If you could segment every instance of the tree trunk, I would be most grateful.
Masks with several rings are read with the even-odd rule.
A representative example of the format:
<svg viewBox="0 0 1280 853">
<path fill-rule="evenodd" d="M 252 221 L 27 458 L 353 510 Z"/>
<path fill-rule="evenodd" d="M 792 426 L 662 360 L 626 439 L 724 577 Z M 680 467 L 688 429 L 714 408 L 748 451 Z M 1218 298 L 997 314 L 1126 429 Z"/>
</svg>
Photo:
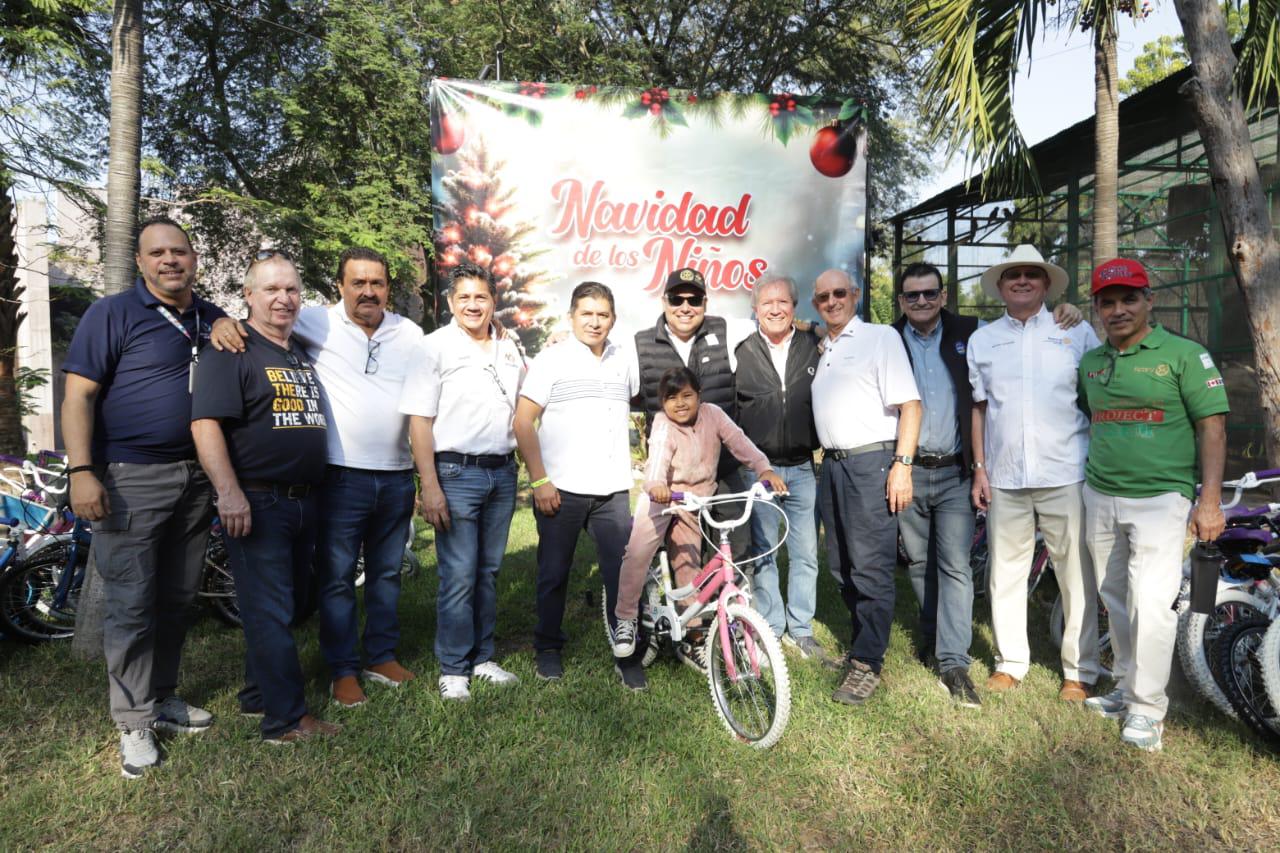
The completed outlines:
<svg viewBox="0 0 1280 853">
<path fill-rule="evenodd" d="M 1094 266 L 1116 257 L 1118 253 L 1118 149 L 1119 133 L 1118 112 L 1119 98 L 1118 87 L 1116 33 L 1114 27 L 1095 27 L 1095 159 L 1092 256 Z"/>
<path fill-rule="evenodd" d="M 1248 309 L 1261 404 L 1264 411 L 1266 448 L 1270 466 L 1280 465 L 1280 363 L 1275 342 L 1280 329 L 1280 244 L 1275 237 L 1241 99 L 1233 82 L 1236 60 L 1226 28 L 1224 15 L 1216 0 L 1175 0 L 1194 74 L 1181 90 L 1191 103 L 1206 155 L 1233 266 Z"/>
<path fill-rule="evenodd" d="M 26 315 L 19 309 L 24 289 L 17 280 L 18 259 L 16 241 L 16 223 L 8 175 L 0 169 L 0 453 L 20 457 L 26 453 L 16 381 L 16 356 L 17 332 Z"/>
<path fill-rule="evenodd" d="M 107 208 L 104 235 L 105 293 L 110 294 L 125 291 L 132 287 L 136 273 L 135 244 L 140 182 L 141 102 L 143 83 L 143 0 L 114 0 L 112 29 L 112 60 Z M 102 655 L 104 602 L 101 579 L 94 560 L 90 559 L 78 606 L 73 651 L 85 660 Z"/>
</svg>

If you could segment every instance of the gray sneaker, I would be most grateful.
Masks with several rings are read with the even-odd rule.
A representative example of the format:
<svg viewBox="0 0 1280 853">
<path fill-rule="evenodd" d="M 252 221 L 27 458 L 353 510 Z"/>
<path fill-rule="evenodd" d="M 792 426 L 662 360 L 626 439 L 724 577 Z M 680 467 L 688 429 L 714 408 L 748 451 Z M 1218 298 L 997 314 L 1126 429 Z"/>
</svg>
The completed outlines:
<svg viewBox="0 0 1280 853">
<path fill-rule="evenodd" d="M 1085 708 L 1106 718 L 1113 719 L 1121 719 L 1126 716 L 1127 707 L 1123 689 L 1117 688 L 1104 695 L 1090 697 L 1085 699 L 1083 704 Z"/>
<path fill-rule="evenodd" d="M 137 779 L 150 769 L 159 765 L 161 760 L 154 733 L 149 727 L 128 731 L 122 731 L 120 738 L 121 766 L 122 776 L 127 779 Z"/>
<path fill-rule="evenodd" d="M 863 704 L 870 698 L 880 683 L 880 676 L 873 671 L 868 664 L 856 659 L 852 659 L 848 662 L 844 677 L 832 696 L 833 701 L 844 704 L 856 706 Z"/>
<path fill-rule="evenodd" d="M 789 645 L 796 649 L 803 659 L 815 660 L 822 663 L 828 662 L 829 656 L 813 636 L 804 636 L 797 638 L 790 638 L 790 634 L 785 636 L 791 639 Z"/>
<path fill-rule="evenodd" d="M 1122 742 L 1148 752 L 1159 752 L 1162 748 L 1162 740 L 1163 724 L 1144 715 L 1130 714 L 1126 717 L 1121 737 Z"/>
<path fill-rule="evenodd" d="M 202 733 L 210 728 L 213 722 L 213 715 L 206 710 L 190 705 L 178 696 L 170 696 L 155 704 L 156 717 L 153 724 L 155 729 L 171 733 L 195 734 Z"/>
</svg>

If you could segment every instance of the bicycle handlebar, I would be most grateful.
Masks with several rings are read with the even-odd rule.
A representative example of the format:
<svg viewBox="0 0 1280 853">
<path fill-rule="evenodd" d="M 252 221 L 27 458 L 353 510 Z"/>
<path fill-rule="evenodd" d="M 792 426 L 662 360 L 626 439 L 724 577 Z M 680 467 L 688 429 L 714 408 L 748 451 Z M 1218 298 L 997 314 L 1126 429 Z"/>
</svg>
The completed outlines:
<svg viewBox="0 0 1280 853">
<path fill-rule="evenodd" d="M 54 494 L 60 494 L 68 489 L 68 483 L 65 479 L 59 488 L 49 483 L 45 482 L 41 475 L 45 475 L 55 480 L 65 475 L 65 471 L 56 471 L 40 467 L 26 459 L 23 464 L 23 471 L 30 475 L 39 489 Z"/>
<path fill-rule="evenodd" d="M 1267 469 L 1262 471 L 1248 472 L 1237 480 L 1225 481 L 1222 485 L 1224 489 L 1234 489 L 1234 494 L 1232 500 L 1221 505 L 1224 510 L 1232 508 L 1238 505 L 1245 490 L 1254 488 L 1271 483 L 1280 482 L 1280 469 Z"/>
<path fill-rule="evenodd" d="M 677 510 L 696 511 L 700 513 L 704 521 L 711 527 L 718 530 L 730 530 L 744 524 L 750 516 L 754 502 L 758 500 L 771 500 L 773 496 L 771 487 L 762 481 L 754 484 L 745 492 L 723 494 L 704 497 L 682 492 L 671 492 L 671 506 L 662 512 L 666 514 Z M 720 521 L 713 518 L 706 510 L 714 504 L 742 500 L 745 504 L 742 515 L 736 518 Z"/>
<path fill-rule="evenodd" d="M 20 524 L 20 520 L 18 518 L 10 517 L 0 517 L 0 525 L 12 528 L 12 527 L 16 527 Z"/>
</svg>

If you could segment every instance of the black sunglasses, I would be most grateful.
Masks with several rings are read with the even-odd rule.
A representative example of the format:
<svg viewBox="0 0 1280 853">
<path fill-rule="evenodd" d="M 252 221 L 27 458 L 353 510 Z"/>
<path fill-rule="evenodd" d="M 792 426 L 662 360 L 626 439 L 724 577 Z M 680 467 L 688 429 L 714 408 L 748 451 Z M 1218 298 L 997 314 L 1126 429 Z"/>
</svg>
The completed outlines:
<svg viewBox="0 0 1280 853">
<path fill-rule="evenodd" d="M 908 302 L 926 301 L 931 302 L 937 299 L 941 293 L 941 288 L 929 289 L 902 293 L 903 298 Z"/>
<path fill-rule="evenodd" d="M 836 288 L 827 292 L 815 294 L 814 300 L 819 304 L 825 304 L 831 300 L 845 300 L 850 294 L 850 290 L 846 288 Z"/>
<path fill-rule="evenodd" d="M 275 258 L 279 258 L 293 263 L 293 258 L 289 253 L 283 250 L 273 249 L 260 250 L 255 254 L 249 263 L 250 268 L 257 263 Z"/>
<path fill-rule="evenodd" d="M 667 294 L 666 299 L 667 303 L 673 307 L 678 307 L 682 305 L 687 304 L 693 307 L 700 307 L 704 304 L 705 296 L 701 294 Z"/>
</svg>

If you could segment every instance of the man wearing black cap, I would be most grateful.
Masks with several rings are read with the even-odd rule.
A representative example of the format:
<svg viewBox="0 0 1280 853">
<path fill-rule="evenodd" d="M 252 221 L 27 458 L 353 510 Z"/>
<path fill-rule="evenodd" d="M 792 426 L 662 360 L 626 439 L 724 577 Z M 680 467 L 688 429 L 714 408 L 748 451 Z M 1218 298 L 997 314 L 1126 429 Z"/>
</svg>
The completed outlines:
<svg viewBox="0 0 1280 853">
<path fill-rule="evenodd" d="M 736 367 L 734 352 L 738 345 L 755 331 L 755 324 L 746 319 L 727 319 L 706 314 L 707 292 L 703 275 L 692 267 L 672 271 L 666 280 L 662 299 L 663 315 L 652 328 L 635 333 L 635 342 L 640 388 L 639 398 L 646 417 L 646 430 L 661 409 L 658 388 L 661 377 L 670 368 L 685 366 L 692 370 L 701 382 L 701 401 L 715 404 L 736 420 L 736 405 L 733 373 Z M 737 460 L 727 453 L 721 453 L 718 492 L 741 491 L 745 489 Z M 749 541 L 749 528 L 745 524 L 731 533 L 732 550 L 736 556 L 745 555 Z"/>
</svg>

